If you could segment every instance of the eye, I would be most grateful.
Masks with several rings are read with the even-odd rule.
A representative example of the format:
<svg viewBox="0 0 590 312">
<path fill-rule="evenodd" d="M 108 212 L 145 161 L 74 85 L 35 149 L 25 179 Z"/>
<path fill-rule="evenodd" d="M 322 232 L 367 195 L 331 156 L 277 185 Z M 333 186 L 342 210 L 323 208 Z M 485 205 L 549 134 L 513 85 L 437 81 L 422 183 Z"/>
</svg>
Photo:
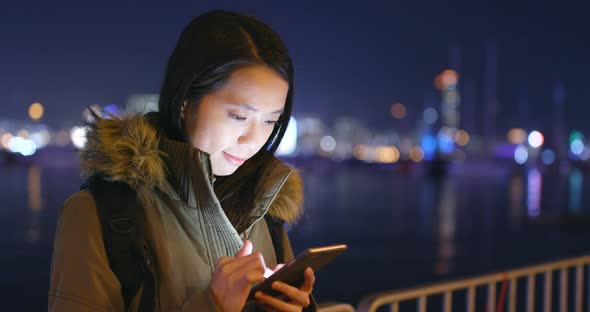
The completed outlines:
<svg viewBox="0 0 590 312">
<path fill-rule="evenodd" d="M 278 124 L 279 123 L 278 120 L 268 120 L 264 122 L 269 125 L 273 125 L 273 126 Z"/>
<path fill-rule="evenodd" d="M 228 116 L 232 119 L 239 121 L 243 121 L 246 120 L 246 117 L 238 115 L 239 114 L 229 113 L 228 112 Z"/>
</svg>

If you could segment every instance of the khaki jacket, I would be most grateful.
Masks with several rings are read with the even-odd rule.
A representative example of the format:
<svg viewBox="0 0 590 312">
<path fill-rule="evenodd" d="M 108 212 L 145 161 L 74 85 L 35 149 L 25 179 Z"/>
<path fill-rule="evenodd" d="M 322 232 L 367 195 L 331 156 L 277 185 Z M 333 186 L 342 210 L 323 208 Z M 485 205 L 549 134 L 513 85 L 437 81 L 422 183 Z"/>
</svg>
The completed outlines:
<svg viewBox="0 0 590 312">
<path fill-rule="evenodd" d="M 86 148 L 81 153 L 81 163 L 86 175 L 102 172 L 114 180 L 126 182 L 136 191 L 142 205 L 145 220 L 146 242 L 152 260 L 151 267 L 155 277 L 156 311 L 215 311 L 209 285 L 217 259 L 211 259 L 212 247 L 204 228 L 211 225 L 180 199 L 167 178 L 167 174 L 171 169 L 166 162 L 175 157 L 162 152 L 156 130 L 141 116 L 120 118 L 99 119 L 88 127 Z M 101 229 L 94 199 L 88 191 L 79 191 L 66 200 L 59 215 L 54 244 L 49 295 L 49 311 L 124 311 L 124 306 L 119 281 L 110 269 L 102 238 Z M 294 222 L 301 215 L 302 191 L 301 179 L 294 170 L 273 157 L 263 169 L 265 180 L 256 183 L 256 203 L 264 213 L 286 222 Z M 265 219 L 259 217 L 245 232 L 236 234 L 253 242 L 254 250 L 262 253 L 268 267 L 274 267 L 277 262 L 275 251 Z M 195 149 L 202 175 L 192 179 L 191 183 L 207 183 L 209 200 L 210 209 L 221 209 L 212 187 L 212 177 L 207 155 Z M 293 257 L 291 246 L 283 228 L 284 256 L 285 262 Z M 132 312 L 137 310 L 141 289 L 130 305 Z M 222 224 L 214 226 L 220 231 L 235 232 L 233 228 L 225 228 Z M 197 201 L 193 199 L 188 205 L 196 205 Z"/>
</svg>

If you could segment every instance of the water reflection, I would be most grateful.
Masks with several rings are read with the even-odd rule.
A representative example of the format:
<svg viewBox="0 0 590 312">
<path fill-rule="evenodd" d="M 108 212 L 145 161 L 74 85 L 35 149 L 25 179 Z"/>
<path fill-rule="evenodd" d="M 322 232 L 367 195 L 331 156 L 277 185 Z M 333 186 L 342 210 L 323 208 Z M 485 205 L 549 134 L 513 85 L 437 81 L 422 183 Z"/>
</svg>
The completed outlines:
<svg viewBox="0 0 590 312">
<path fill-rule="evenodd" d="M 30 215 L 29 220 L 29 224 L 25 236 L 25 240 L 29 243 L 34 244 L 38 242 L 40 238 L 40 214 L 43 208 L 42 197 L 41 171 L 41 167 L 34 164 L 29 167 L 27 175 L 28 206 Z"/>
<path fill-rule="evenodd" d="M 527 179 L 527 201 L 528 215 L 531 217 L 535 217 L 539 216 L 540 212 L 541 202 L 542 180 L 542 176 L 537 168 L 532 168 L 528 170 Z"/>
<path fill-rule="evenodd" d="M 438 280 L 471 276 L 590 252 L 587 242 L 590 238 L 589 226 L 563 235 L 568 230 L 550 218 L 530 222 L 526 216 L 563 214 L 575 211 L 577 215 L 588 214 L 588 198 L 584 194 L 590 191 L 590 184 L 582 182 L 587 171 L 573 167 L 565 175 L 556 170 L 531 169 L 527 172 L 521 167 L 510 176 L 513 167 L 500 164 L 467 164 L 459 170 L 450 171 L 447 176 L 434 178 L 419 174 L 404 174 L 391 168 L 340 166 L 311 166 L 302 171 L 305 191 L 305 216 L 289 233 L 297 252 L 309 247 L 337 243 L 348 243 L 351 249 L 345 255 L 320 271 L 316 294 L 323 301 L 333 300 L 354 303 L 370 293 L 429 283 Z M 51 256 L 51 248 L 59 207 L 79 182 L 78 170 L 65 171 L 44 167 L 32 166 L 25 168 L 0 168 L 5 178 L 0 180 L 1 197 L 9 200 L 1 209 L 5 241 L 0 240 L 0 249 L 19 252 L 6 252 L 1 260 L 7 263 L 17 263 L 15 269 L 0 282 L 0 288 L 12 290 L 11 294 L 35 292 L 30 301 L 46 305 L 46 285 Z M 23 281 L 33 281 L 19 288 L 14 286 Z M 43 183 L 47 180 L 61 183 Z M 350 288 L 350 281 L 356 285 Z"/>
<path fill-rule="evenodd" d="M 510 178 L 509 187 L 509 211 L 511 220 L 513 224 L 517 223 L 521 216 L 521 211 L 523 203 L 524 195 L 524 178 L 520 175 L 514 175 Z"/>
<path fill-rule="evenodd" d="M 457 202 L 456 197 L 456 192 L 452 180 L 448 177 L 436 182 L 438 189 L 438 201 L 437 212 L 438 216 L 437 233 L 438 248 L 437 261 L 435 265 L 435 273 L 438 275 L 444 275 L 452 272 L 452 265 L 455 254 L 455 239 L 456 217 Z"/>
<path fill-rule="evenodd" d="M 571 172 L 569 176 L 569 212 L 576 213 L 580 211 L 582 198 L 582 191 L 583 177 L 581 172 L 578 168 L 574 168 Z"/>
</svg>

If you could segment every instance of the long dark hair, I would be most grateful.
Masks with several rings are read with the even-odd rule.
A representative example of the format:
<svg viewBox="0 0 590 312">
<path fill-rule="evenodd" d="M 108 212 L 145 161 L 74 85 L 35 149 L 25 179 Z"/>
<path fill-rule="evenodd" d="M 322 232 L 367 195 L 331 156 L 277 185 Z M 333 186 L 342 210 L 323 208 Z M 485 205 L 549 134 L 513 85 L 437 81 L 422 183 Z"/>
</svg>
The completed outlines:
<svg viewBox="0 0 590 312">
<path fill-rule="evenodd" d="M 257 218 L 256 211 L 258 207 L 254 207 L 254 186 L 258 178 L 259 168 L 264 164 L 268 154 L 274 153 L 283 138 L 291 115 L 293 96 L 293 64 L 286 48 L 280 37 L 268 25 L 253 17 L 231 12 L 216 10 L 198 16 L 185 27 L 168 61 L 159 99 L 160 125 L 169 138 L 178 141 L 188 141 L 181 115 L 181 108 L 185 101 L 192 105 L 198 105 L 202 97 L 223 85 L 233 71 L 246 66 L 264 65 L 275 70 L 289 85 L 284 110 L 268 140 L 257 154 L 249 160 L 235 173 L 226 177 L 219 177 L 215 184 L 215 191 L 228 218 L 239 232 L 245 230 L 253 218 Z"/>
</svg>

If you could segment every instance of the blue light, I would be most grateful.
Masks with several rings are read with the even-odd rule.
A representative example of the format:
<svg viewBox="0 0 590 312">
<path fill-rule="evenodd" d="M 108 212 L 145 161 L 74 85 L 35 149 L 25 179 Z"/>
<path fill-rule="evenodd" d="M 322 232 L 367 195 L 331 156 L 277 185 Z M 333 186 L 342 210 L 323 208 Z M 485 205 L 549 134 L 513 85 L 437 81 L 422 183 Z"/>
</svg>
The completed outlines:
<svg viewBox="0 0 590 312">
<path fill-rule="evenodd" d="M 570 147 L 571 152 L 575 155 L 578 156 L 580 156 L 584 150 L 584 146 L 583 142 L 579 139 L 574 139 L 571 144 Z"/>
<path fill-rule="evenodd" d="M 423 120 L 428 124 L 434 124 L 438 119 L 438 115 L 437 111 L 433 108 L 428 108 L 424 110 L 423 115 Z"/>
<path fill-rule="evenodd" d="M 422 137 L 421 142 L 421 147 L 424 153 L 424 159 L 427 160 L 433 160 L 435 156 L 436 152 L 437 142 L 435 138 L 431 135 L 427 134 Z"/>
<path fill-rule="evenodd" d="M 453 152 L 454 148 L 454 142 L 451 137 L 445 134 L 439 134 L 438 139 L 439 148 L 442 154 L 449 154 Z"/>
<path fill-rule="evenodd" d="M 103 109 L 104 114 L 104 118 L 108 118 L 109 117 L 108 114 L 115 115 L 113 116 L 121 117 L 121 114 L 119 108 L 116 104 L 108 104 L 110 105 L 106 105 Z"/>
<path fill-rule="evenodd" d="M 541 156 L 542 160 L 542 162 L 546 165 L 552 165 L 555 160 L 555 154 L 552 150 L 548 149 L 547 149 L 543 151 Z"/>
<path fill-rule="evenodd" d="M 514 159 L 517 163 L 522 165 L 523 164 L 528 160 L 528 151 L 525 146 L 521 145 L 519 145 L 515 150 L 514 155 Z"/>
</svg>

